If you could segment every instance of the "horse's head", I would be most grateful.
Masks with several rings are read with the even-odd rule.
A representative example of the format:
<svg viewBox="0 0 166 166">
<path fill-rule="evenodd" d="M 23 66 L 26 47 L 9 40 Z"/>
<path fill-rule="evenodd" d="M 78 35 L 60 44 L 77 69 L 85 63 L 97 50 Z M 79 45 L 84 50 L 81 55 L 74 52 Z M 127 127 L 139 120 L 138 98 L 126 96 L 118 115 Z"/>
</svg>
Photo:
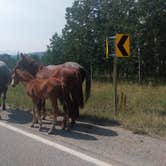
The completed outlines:
<svg viewBox="0 0 166 166">
<path fill-rule="evenodd" d="M 14 87 L 18 84 L 19 84 L 19 83 L 21 80 L 21 78 L 19 74 L 19 69 L 15 69 L 12 73 L 11 82 L 11 86 Z"/>
<path fill-rule="evenodd" d="M 19 61 L 17 63 L 15 69 L 19 69 L 24 70 L 28 72 L 34 76 L 35 76 L 38 71 L 39 70 L 41 65 L 36 61 L 29 56 L 21 53 L 20 56 L 21 57 Z"/>
<path fill-rule="evenodd" d="M 11 86 L 15 87 L 15 86 L 21 82 L 22 83 L 26 83 L 33 79 L 34 79 L 33 75 L 32 75 L 26 71 L 18 69 L 14 69 L 13 74 L 12 72 L 12 77 Z"/>
<path fill-rule="evenodd" d="M 16 65 L 15 69 L 23 69 L 27 70 L 29 67 L 30 63 L 27 56 L 21 53 L 20 56 L 19 60 Z"/>
</svg>

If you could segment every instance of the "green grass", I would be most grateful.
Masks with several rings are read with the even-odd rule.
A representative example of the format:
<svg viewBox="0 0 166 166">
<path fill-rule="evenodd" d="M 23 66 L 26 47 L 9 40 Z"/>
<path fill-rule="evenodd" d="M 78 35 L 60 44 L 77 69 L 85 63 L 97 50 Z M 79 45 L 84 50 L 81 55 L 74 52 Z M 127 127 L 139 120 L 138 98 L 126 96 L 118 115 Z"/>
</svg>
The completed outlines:
<svg viewBox="0 0 166 166">
<path fill-rule="evenodd" d="M 146 134 L 154 136 L 154 135 L 161 136 L 166 138 L 166 86 L 147 86 L 145 85 L 139 86 L 136 84 L 122 83 L 118 85 L 119 102 L 120 104 L 120 98 L 121 92 L 125 93 L 127 97 L 126 111 L 123 111 L 119 103 L 118 109 L 119 113 L 117 117 L 114 114 L 114 96 L 113 85 L 110 83 L 93 82 L 92 87 L 92 93 L 90 98 L 86 104 L 85 103 L 85 108 L 81 110 L 81 118 L 85 120 L 89 120 L 97 123 L 111 125 L 121 124 L 122 126 L 131 130 L 135 133 Z M 14 88 L 9 88 L 7 101 L 10 106 L 14 108 L 31 108 L 32 106 L 31 100 L 28 98 L 25 92 L 24 87 L 20 86 Z"/>
</svg>

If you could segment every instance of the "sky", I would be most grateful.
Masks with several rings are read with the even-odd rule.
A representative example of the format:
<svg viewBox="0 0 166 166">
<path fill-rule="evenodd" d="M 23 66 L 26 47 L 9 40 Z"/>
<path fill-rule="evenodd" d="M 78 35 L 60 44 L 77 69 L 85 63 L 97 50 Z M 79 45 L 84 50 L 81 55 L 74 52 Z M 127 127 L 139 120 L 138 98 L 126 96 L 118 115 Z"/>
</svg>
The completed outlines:
<svg viewBox="0 0 166 166">
<path fill-rule="evenodd" d="M 0 0 L 0 53 L 4 52 L 8 53 L 27 52 L 45 51 L 46 47 L 49 43 L 49 40 L 56 31 L 60 35 L 63 28 L 66 22 L 65 17 L 65 11 L 66 7 L 71 7 L 74 1 L 75 0 Z"/>
</svg>

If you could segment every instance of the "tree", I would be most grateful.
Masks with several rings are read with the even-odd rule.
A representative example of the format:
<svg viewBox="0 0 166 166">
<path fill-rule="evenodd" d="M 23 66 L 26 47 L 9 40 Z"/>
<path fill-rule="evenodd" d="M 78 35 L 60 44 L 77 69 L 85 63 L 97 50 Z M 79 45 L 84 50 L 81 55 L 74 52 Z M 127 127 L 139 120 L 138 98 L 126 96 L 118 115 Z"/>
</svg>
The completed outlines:
<svg viewBox="0 0 166 166">
<path fill-rule="evenodd" d="M 123 0 L 75 0 L 72 7 L 66 9 L 66 24 L 62 31 L 62 37 L 55 33 L 50 41 L 47 51 L 47 56 L 45 56 L 45 60 L 49 63 L 55 64 L 62 63 L 66 61 L 75 61 L 86 67 L 89 71 L 93 69 L 93 73 L 97 76 L 112 72 L 112 57 L 107 62 L 105 59 L 104 41 L 106 36 L 112 36 L 118 33 L 129 33 L 131 37 L 131 59 L 118 59 L 119 71 L 119 76 L 132 79 L 137 79 L 138 63 L 140 59 L 138 57 L 138 46 L 140 49 L 142 72 L 144 79 L 150 77 L 165 77 L 166 73 L 166 46 L 165 41 L 166 35 L 165 31 L 166 27 L 166 4 L 164 0 Z M 108 72 L 108 66 L 110 67 Z"/>
<path fill-rule="evenodd" d="M 63 39 L 59 36 L 58 35 L 56 32 L 50 40 L 50 44 L 51 45 L 47 46 L 47 51 L 46 55 L 48 56 L 43 57 L 43 61 L 47 64 L 56 64 L 63 63 L 65 61 L 64 58 L 64 43 Z"/>
</svg>

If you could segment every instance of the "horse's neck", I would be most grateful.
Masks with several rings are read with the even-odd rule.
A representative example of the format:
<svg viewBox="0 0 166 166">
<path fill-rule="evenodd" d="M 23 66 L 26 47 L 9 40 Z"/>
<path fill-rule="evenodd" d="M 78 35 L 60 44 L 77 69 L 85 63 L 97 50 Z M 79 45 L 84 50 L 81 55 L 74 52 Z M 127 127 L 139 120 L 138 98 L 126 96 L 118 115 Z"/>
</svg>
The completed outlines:
<svg viewBox="0 0 166 166">
<path fill-rule="evenodd" d="M 27 75 L 23 75 L 22 74 L 21 79 L 22 84 L 26 86 L 30 81 L 34 79 L 34 77 L 29 74 L 25 74 Z"/>
<path fill-rule="evenodd" d="M 43 69 L 44 66 L 41 65 L 36 62 L 37 63 L 34 63 L 31 65 L 29 70 L 28 71 L 35 77 L 38 72 Z"/>
</svg>

